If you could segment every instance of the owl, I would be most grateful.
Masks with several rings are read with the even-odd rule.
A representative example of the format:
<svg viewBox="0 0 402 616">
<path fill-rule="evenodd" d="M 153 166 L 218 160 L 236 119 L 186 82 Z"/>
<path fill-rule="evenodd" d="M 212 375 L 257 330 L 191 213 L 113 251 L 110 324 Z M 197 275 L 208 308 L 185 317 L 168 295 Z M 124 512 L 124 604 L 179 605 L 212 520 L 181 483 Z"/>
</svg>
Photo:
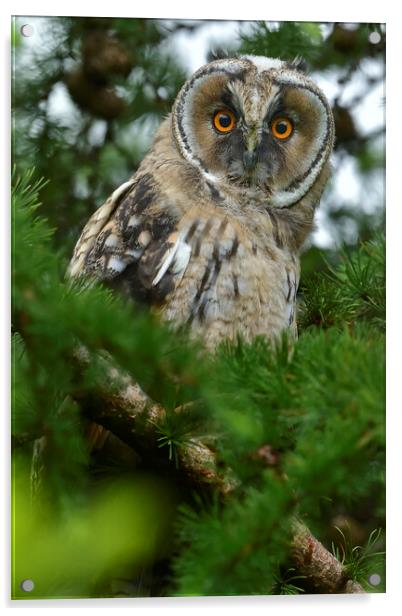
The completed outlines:
<svg viewBox="0 0 402 616">
<path fill-rule="evenodd" d="M 223 340 L 234 340 L 239 333 L 247 342 L 261 334 L 274 341 L 284 330 L 296 335 L 296 296 L 299 280 L 299 256 L 301 248 L 313 226 L 314 212 L 330 174 L 330 159 L 334 138 L 334 123 L 329 103 L 320 89 L 304 72 L 302 63 L 251 55 L 215 60 L 197 70 L 179 91 L 171 112 L 157 131 L 151 148 L 132 177 L 120 186 L 90 218 L 79 239 L 69 266 L 69 276 L 89 275 L 124 293 L 136 303 L 145 303 L 173 326 L 187 325 L 190 333 L 204 342 L 206 348 L 213 349 Z"/>
</svg>

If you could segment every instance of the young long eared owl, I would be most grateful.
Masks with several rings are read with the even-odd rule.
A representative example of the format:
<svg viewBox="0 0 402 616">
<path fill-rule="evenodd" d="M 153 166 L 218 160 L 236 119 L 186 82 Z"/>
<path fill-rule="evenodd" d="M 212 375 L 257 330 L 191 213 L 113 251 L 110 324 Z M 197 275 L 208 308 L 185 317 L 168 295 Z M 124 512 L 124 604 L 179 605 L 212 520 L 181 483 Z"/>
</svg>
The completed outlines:
<svg viewBox="0 0 402 616">
<path fill-rule="evenodd" d="M 188 324 L 192 333 L 203 339 L 207 348 L 213 348 L 224 339 L 234 339 L 239 332 L 247 341 L 259 334 L 273 339 L 286 328 L 296 334 L 295 306 L 299 275 L 299 251 L 313 224 L 314 212 L 328 178 L 334 137 L 334 123 L 330 107 L 323 93 L 303 71 L 301 63 L 255 56 L 216 60 L 200 68 L 182 87 L 169 115 L 156 133 L 152 147 L 134 175 L 116 190 L 88 221 L 77 244 L 69 268 L 70 276 L 88 274 L 126 292 L 129 296 L 158 310 L 164 319 L 175 324 Z"/>
</svg>

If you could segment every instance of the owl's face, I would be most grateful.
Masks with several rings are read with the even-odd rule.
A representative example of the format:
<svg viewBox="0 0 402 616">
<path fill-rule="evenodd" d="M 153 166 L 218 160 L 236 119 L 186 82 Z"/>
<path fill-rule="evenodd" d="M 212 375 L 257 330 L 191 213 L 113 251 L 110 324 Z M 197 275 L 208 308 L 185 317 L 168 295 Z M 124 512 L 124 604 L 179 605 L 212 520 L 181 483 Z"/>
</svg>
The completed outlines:
<svg viewBox="0 0 402 616">
<path fill-rule="evenodd" d="M 271 206 L 286 207 L 295 204 L 309 191 L 327 164 L 333 146 L 334 124 L 330 107 L 323 93 L 299 68 L 298 64 L 263 57 L 244 56 L 237 58 L 214 61 L 198 70 L 180 91 L 173 109 L 173 130 L 177 146 L 184 157 L 199 168 L 209 180 L 218 183 L 228 183 L 240 187 L 263 190 Z"/>
</svg>

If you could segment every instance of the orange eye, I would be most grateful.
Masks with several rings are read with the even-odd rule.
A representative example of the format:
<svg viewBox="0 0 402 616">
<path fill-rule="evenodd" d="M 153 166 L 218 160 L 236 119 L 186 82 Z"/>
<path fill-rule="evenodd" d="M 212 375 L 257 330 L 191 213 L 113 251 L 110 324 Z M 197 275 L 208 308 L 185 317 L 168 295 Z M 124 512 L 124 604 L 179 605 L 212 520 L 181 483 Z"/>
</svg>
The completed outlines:
<svg viewBox="0 0 402 616">
<path fill-rule="evenodd" d="M 292 134 L 294 129 L 293 124 L 289 119 L 282 117 L 278 117 L 272 122 L 271 126 L 272 134 L 278 139 L 284 140 L 288 138 Z"/>
<path fill-rule="evenodd" d="M 235 127 L 236 121 L 234 113 L 229 109 L 223 109 L 215 112 L 213 119 L 213 124 L 216 130 L 222 133 L 227 133 L 231 131 Z"/>
</svg>

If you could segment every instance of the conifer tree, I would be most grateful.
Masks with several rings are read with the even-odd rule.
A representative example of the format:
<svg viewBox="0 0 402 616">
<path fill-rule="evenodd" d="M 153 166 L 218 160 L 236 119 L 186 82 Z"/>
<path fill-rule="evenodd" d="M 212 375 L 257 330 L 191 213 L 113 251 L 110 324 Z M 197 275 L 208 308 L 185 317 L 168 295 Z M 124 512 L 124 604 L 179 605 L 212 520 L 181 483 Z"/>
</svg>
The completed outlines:
<svg viewBox="0 0 402 616">
<path fill-rule="evenodd" d="M 100 286 L 65 280 L 66 263 L 81 223 L 118 181 L 124 181 L 143 154 L 122 135 L 142 117 L 141 133 L 168 109 L 184 76 L 164 46 L 175 31 L 200 29 L 202 23 L 62 18 L 49 20 L 55 45 L 40 51 L 41 68 L 24 77 L 18 71 L 19 36 L 16 28 L 17 72 L 14 85 L 14 120 L 12 334 L 13 369 L 12 426 L 13 460 L 13 598 L 270 594 L 384 591 L 385 465 L 385 250 L 381 219 L 345 212 L 359 230 L 360 240 L 336 251 L 306 251 L 299 300 L 299 339 L 292 350 L 285 336 L 275 349 L 263 338 L 222 345 L 215 355 L 204 355 L 196 342 L 190 343 L 185 330 L 174 334 L 154 316 L 126 305 L 121 297 Z M 364 24 L 352 31 L 335 24 L 324 36 L 317 24 L 257 24 L 234 41 L 233 50 L 288 57 L 302 54 L 317 72 L 336 68 L 347 81 L 366 58 L 383 51 L 368 42 L 367 34 L 377 27 Z M 338 156 L 353 156 L 367 177 L 384 165 L 372 141 L 351 124 L 351 111 L 338 104 Z M 75 106 L 75 122 L 61 127 L 49 111 L 49 98 L 61 83 Z M 99 450 L 88 446 L 93 419 L 110 434 Z M 20 586 L 25 579 L 34 580 L 34 590 L 27 594 Z M 104 137 L 97 142 L 94 134 L 102 128 Z M 26 130 L 36 112 L 36 123 Z"/>
</svg>

